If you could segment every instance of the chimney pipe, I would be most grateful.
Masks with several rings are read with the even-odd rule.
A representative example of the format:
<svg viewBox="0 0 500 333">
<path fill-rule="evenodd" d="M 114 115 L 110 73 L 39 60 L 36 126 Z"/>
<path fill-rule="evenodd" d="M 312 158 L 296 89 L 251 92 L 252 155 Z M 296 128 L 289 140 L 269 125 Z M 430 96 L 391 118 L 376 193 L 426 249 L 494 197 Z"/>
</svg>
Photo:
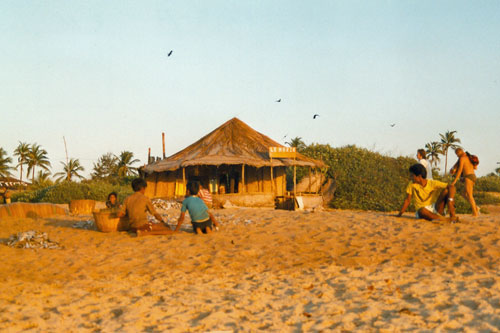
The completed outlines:
<svg viewBox="0 0 500 333">
<path fill-rule="evenodd" d="M 166 157 L 165 152 L 165 134 L 166 133 L 162 132 L 162 136 L 163 152 L 163 159 L 167 158 Z"/>
</svg>

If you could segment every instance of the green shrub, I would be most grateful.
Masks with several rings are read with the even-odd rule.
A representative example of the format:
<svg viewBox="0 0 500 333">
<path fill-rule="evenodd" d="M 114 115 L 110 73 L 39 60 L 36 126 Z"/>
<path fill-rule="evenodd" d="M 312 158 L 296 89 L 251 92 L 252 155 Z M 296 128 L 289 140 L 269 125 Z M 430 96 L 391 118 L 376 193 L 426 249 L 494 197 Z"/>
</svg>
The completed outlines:
<svg viewBox="0 0 500 333">
<path fill-rule="evenodd" d="M 63 203 L 68 203 L 72 200 L 85 199 L 90 199 L 98 201 L 105 201 L 109 193 L 115 191 L 118 195 L 118 200 L 123 201 L 125 197 L 133 193 L 132 188 L 128 185 L 121 185 L 109 183 L 105 181 L 91 181 L 82 183 L 70 182 L 63 182 L 46 188 L 22 192 L 18 193 L 13 197 L 13 201 L 28 202 L 40 202 Z"/>
<path fill-rule="evenodd" d="M 495 192 L 500 192 L 500 177 L 495 175 L 490 175 L 478 178 L 474 188 L 476 191 Z"/>
<path fill-rule="evenodd" d="M 336 187 L 334 198 L 329 204 L 332 208 L 386 211 L 394 211 L 400 209 L 406 195 L 405 190 L 409 182 L 409 176 L 408 167 L 417 162 L 414 158 L 402 157 L 394 158 L 351 145 L 339 148 L 333 148 L 328 145 L 314 144 L 309 146 L 303 151 L 304 155 L 321 160 L 328 165 L 327 177 L 335 179 Z"/>
</svg>

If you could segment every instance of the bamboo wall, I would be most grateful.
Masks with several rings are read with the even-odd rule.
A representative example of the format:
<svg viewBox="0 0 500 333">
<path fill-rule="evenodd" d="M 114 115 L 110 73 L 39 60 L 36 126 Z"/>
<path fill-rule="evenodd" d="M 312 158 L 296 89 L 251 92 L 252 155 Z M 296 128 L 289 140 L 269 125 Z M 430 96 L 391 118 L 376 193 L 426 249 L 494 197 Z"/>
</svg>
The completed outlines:
<svg viewBox="0 0 500 333">
<path fill-rule="evenodd" d="M 209 179 L 214 178 L 219 182 L 219 177 L 224 174 L 232 173 L 238 173 L 239 177 L 238 188 L 238 193 L 272 193 L 271 174 L 269 167 L 256 168 L 249 166 L 245 166 L 244 175 L 244 183 L 242 177 L 242 166 L 230 166 L 224 165 L 217 168 L 205 166 L 195 167 L 189 167 L 185 169 L 186 182 L 194 177 L 200 180 L 203 186 L 208 189 L 209 187 Z M 145 194 L 151 198 L 163 197 L 161 198 L 172 198 L 185 196 L 185 192 L 182 169 L 174 171 L 158 173 L 154 173 L 146 176 L 147 187 Z M 275 196 L 283 196 L 286 191 L 286 176 L 284 167 L 275 167 L 273 170 L 273 175 L 275 187 Z"/>
</svg>

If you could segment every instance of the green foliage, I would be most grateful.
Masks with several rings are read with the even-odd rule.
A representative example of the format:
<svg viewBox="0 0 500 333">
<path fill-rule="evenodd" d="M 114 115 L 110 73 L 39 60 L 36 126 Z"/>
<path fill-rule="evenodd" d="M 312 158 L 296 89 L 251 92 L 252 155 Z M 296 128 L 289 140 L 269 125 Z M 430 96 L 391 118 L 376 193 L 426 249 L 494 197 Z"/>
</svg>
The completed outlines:
<svg viewBox="0 0 500 333">
<path fill-rule="evenodd" d="M 405 189 L 409 181 L 409 175 L 408 168 L 417 161 L 408 157 L 393 158 L 352 145 L 339 148 L 333 148 L 329 145 L 311 144 L 303 151 L 304 155 L 321 160 L 329 166 L 327 177 L 335 179 L 336 185 L 335 197 L 329 205 L 334 208 L 386 211 L 394 211 L 400 209 L 405 197 Z"/>
<path fill-rule="evenodd" d="M 476 191 L 495 192 L 500 192 L 500 178 L 499 176 L 491 175 L 490 175 L 478 178 L 474 188 Z"/>
<path fill-rule="evenodd" d="M 108 194 L 113 191 L 117 193 L 119 202 L 123 201 L 125 197 L 133 193 L 132 188 L 128 185 L 117 185 L 102 181 L 94 181 L 82 183 L 69 182 L 65 181 L 56 185 L 34 190 L 16 193 L 13 197 L 13 201 L 30 202 L 68 203 L 72 200 L 85 199 L 90 199 L 98 201 L 106 201 Z"/>
</svg>

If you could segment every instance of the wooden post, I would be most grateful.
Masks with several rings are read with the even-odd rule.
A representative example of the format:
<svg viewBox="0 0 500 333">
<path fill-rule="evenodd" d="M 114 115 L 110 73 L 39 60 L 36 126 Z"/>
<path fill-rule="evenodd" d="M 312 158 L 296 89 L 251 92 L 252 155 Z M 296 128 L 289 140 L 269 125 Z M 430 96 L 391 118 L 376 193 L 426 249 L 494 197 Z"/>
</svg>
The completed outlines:
<svg viewBox="0 0 500 333">
<path fill-rule="evenodd" d="M 296 165 L 294 165 L 294 173 L 293 177 L 294 187 L 294 201 L 296 197 Z"/>
<path fill-rule="evenodd" d="M 184 189 L 185 193 L 183 194 L 187 194 L 186 183 L 185 167 L 183 167 L 182 170 L 183 181 Z"/>
<path fill-rule="evenodd" d="M 163 159 L 167 158 L 166 157 L 165 150 L 165 134 L 166 133 L 162 132 L 162 138 L 163 154 Z"/>
<path fill-rule="evenodd" d="M 318 187 L 317 194 L 319 194 L 321 190 L 321 187 L 323 182 L 322 177 L 323 179 L 323 172 L 320 168 L 320 173 L 319 171 L 320 177 L 320 182 Z"/>
<path fill-rule="evenodd" d="M 245 166 L 246 165 L 242 164 L 242 186 L 241 191 L 242 193 L 246 192 L 245 179 Z"/>
<path fill-rule="evenodd" d="M 148 160 L 147 164 L 150 164 L 151 162 L 151 149 L 149 146 L 148 151 L 148 157 L 147 162 Z"/>
<path fill-rule="evenodd" d="M 270 169 L 271 183 L 272 191 L 273 195 L 275 195 L 274 186 L 273 171 L 272 160 L 272 156 L 270 159 L 271 164 Z"/>
<path fill-rule="evenodd" d="M 154 195 L 156 198 L 157 194 L 157 189 L 159 177 L 159 173 L 157 171 L 155 179 Z"/>
<path fill-rule="evenodd" d="M 309 167 L 309 181 L 308 192 L 311 193 L 311 181 L 312 183 L 311 177 L 312 179 L 311 174 L 311 167 Z"/>
</svg>

